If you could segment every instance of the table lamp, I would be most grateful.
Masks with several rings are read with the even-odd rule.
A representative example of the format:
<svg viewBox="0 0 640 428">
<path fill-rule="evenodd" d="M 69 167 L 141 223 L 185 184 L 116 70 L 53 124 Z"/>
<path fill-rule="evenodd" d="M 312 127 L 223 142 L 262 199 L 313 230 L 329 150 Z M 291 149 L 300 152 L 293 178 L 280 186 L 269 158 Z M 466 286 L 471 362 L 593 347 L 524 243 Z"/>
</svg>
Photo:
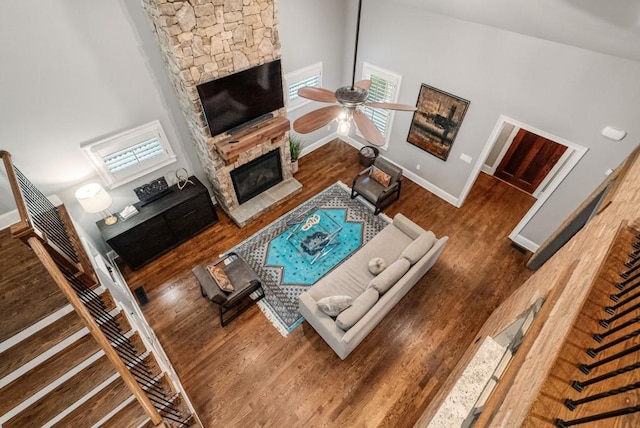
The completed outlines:
<svg viewBox="0 0 640 428">
<path fill-rule="evenodd" d="M 117 222 L 117 217 L 111 213 L 108 209 L 112 202 L 112 198 L 103 188 L 99 183 L 91 183 L 80 187 L 74 195 L 86 213 L 92 213 L 105 212 L 105 225 L 111 225 Z"/>
</svg>

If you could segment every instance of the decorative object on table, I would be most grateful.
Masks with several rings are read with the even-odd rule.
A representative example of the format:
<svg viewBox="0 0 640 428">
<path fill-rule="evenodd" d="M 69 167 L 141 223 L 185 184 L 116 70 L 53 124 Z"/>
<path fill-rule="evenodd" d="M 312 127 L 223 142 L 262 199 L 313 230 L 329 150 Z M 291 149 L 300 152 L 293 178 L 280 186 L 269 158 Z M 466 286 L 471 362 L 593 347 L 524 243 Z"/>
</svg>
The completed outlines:
<svg viewBox="0 0 640 428">
<path fill-rule="evenodd" d="M 177 186 L 179 190 L 183 190 L 186 185 L 189 184 L 194 184 L 192 180 L 189 179 L 188 171 L 184 168 L 180 168 L 175 173 L 177 181 Z"/>
<path fill-rule="evenodd" d="M 150 182 L 134 189 L 135 194 L 141 202 L 140 206 L 144 206 L 144 205 L 157 199 L 169 193 L 168 185 L 164 177 L 160 177 Z"/>
<path fill-rule="evenodd" d="M 289 140 L 290 154 L 291 156 L 292 172 L 295 173 L 298 171 L 298 160 L 302 150 L 304 146 L 304 141 L 298 136 L 290 133 Z"/>
<path fill-rule="evenodd" d="M 427 85 L 422 84 L 418 98 L 417 105 L 408 134 L 407 141 L 412 144 L 445 161 L 446 161 L 465 115 L 467 109 L 470 102 L 466 100 Z"/>
<path fill-rule="evenodd" d="M 96 213 L 103 212 L 105 216 L 104 221 L 106 225 L 114 225 L 117 221 L 117 217 L 112 214 L 108 209 L 112 203 L 112 198 L 99 183 L 91 183 L 79 188 L 74 195 L 86 213 Z"/>
<path fill-rule="evenodd" d="M 306 114 L 295 120 L 293 126 L 296 132 L 306 134 L 323 127 L 335 119 L 338 123 L 337 134 L 341 136 L 348 136 L 353 122 L 365 138 L 372 144 L 382 147 L 385 143 L 385 139 L 375 124 L 362 110 L 364 108 L 375 109 L 379 108 L 391 110 L 408 111 L 415 111 L 415 106 L 393 103 L 367 102 L 372 81 L 366 80 L 355 81 L 362 1 L 359 0 L 358 8 L 352 78 L 351 85 L 340 88 L 334 92 L 323 88 L 305 87 L 298 90 L 298 95 L 303 98 L 326 103 L 339 103 L 323 107 Z"/>
<path fill-rule="evenodd" d="M 360 172 L 353 180 L 351 198 L 354 198 L 359 195 L 368 201 L 375 205 L 374 215 L 380 214 L 381 210 L 400 197 L 402 173 L 402 169 L 381 157 L 377 157 L 373 165 Z"/>
<path fill-rule="evenodd" d="M 131 217 L 139 213 L 139 211 L 132 205 L 128 205 L 122 210 L 118 213 L 118 214 L 122 220 L 126 220 Z"/>
<path fill-rule="evenodd" d="M 359 153 L 360 163 L 363 167 L 368 167 L 372 165 L 379 154 L 379 150 L 375 147 L 371 146 L 365 146 L 360 149 Z"/>
<path fill-rule="evenodd" d="M 370 240 L 390 222 L 385 215 L 375 216 L 370 205 L 359 199 L 349 199 L 350 189 L 342 183 L 338 182 L 318 194 L 275 221 L 230 250 L 239 254 L 263 281 L 266 297 L 258 304 L 265 315 L 282 335 L 286 336 L 303 321 L 298 311 L 298 296 Z M 311 210 L 316 207 L 328 215 L 343 228 L 339 235 L 340 243 L 328 254 L 312 265 L 308 257 L 300 256 L 299 251 L 287 239 L 297 219 L 304 218 Z"/>
</svg>

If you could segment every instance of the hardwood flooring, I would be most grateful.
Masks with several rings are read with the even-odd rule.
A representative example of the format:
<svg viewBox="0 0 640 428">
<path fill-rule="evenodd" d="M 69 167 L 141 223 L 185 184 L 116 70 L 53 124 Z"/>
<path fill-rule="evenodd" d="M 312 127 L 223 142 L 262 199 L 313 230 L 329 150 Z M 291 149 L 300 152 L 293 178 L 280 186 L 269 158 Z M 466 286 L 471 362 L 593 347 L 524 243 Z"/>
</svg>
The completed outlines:
<svg viewBox="0 0 640 428">
<path fill-rule="evenodd" d="M 138 271 L 123 270 L 130 287 L 144 286 L 151 300 L 142 309 L 173 363 L 204 425 L 208 427 L 257 426 L 373 426 L 404 427 L 413 425 L 449 374 L 491 312 L 532 273 L 524 267 L 527 256 L 512 247 L 506 237 L 534 202 L 533 198 L 491 177 L 481 174 L 462 208 L 456 208 L 408 180 L 404 180 L 401 198 L 384 211 L 390 217 L 401 212 L 438 236 L 448 235 L 450 240 L 438 262 L 380 323 L 345 361 L 340 360 L 307 322 L 284 339 L 255 306 L 225 328 L 220 327 L 216 306 L 202 298 L 190 270 L 194 266 L 211 260 L 307 199 L 338 180 L 348 184 L 361 169 L 357 149 L 335 140 L 299 160 L 300 170 L 296 177 L 304 186 L 300 193 L 242 229 L 238 228 L 222 212 L 220 222 L 195 238 Z"/>
</svg>

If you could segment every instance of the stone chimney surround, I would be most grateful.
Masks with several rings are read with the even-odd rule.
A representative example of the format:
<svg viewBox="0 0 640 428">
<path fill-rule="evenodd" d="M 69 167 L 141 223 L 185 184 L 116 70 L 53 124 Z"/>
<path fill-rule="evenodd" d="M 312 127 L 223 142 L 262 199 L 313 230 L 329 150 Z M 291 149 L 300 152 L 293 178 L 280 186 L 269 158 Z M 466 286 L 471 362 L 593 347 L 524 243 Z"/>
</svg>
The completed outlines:
<svg viewBox="0 0 640 428">
<path fill-rule="evenodd" d="M 229 136 L 211 136 L 201 107 L 196 85 L 281 58 L 280 40 L 278 35 L 275 0 L 193 0 L 185 1 L 163 0 L 142 0 L 151 21 L 163 54 L 168 73 L 193 138 L 198 156 L 210 182 L 219 205 L 240 227 L 301 189 L 301 185 L 292 175 L 288 137 L 288 127 L 280 134 L 260 140 L 262 124 L 242 132 L 242 139 L 248 135 L 253 141 L 235 159 L 225 159 L 219 148 Z M 283 182 L 241 205 L 238 204 L 229 171 L 280 147 Z M 287 117 L 285 108 L 275 111 L 273 121 L 281 121 Z"/>
</svg>

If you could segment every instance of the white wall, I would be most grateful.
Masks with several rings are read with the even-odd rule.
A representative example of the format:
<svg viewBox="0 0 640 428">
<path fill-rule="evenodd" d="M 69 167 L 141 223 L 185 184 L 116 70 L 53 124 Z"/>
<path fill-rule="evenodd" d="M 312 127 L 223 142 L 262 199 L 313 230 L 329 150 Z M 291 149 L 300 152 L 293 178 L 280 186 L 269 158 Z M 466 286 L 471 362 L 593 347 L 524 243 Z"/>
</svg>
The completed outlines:
<svg viewBox="0 0 640 428">
<path fill-rule="evenodd" d="M 604 178 L 606 169 L 616 167 L 640 141 L 640 123 L 637 119 L 640 108 L 640 63 L 434 14 L 424 10 L 400 4 L 391 7 L 384 0 L 368 0 L 364 6 L 360 41 L 359 70 L 363 60 L 403 74 L 399 103 L 415 104 L 421 82 L 470 100 L 470 105 L 448 160 L 444 162 L 406 142 L 412 114 L 396 113 L 389 150 L 384 155 L 451 195 L 459 195 L 500 114 L 507 116 L 588 148 L 587 154 L 522 232 L 523 236 L 537 243 L 543 242 Z M 626 130 L 629 134 L 624 141 L 615 143 L 601 136 L 600 131 L 607 125 Z M 458 158 L 463 152 L 473 157 L 473 164 L 467 164 Z M 420 162 L 421 170 L 414 168 Z"/>
<path fill-rule="evenodd" d="M 288 73 L 321 61 L 323 62 L 323 87 L 332 91 L 346 84 L 343 79 L 343 64 L 345 17 L 345 0 L 277 0 L 279 23 L 279 31 L 282 48 L 283 73 Z M 336 125 L 333 121 L 329 127 L 325 126 L 312 133 L 300 135 L 308 145 L 325 137 L 336 130 Z M 329 104 L 312 102 L 304 106 L 291 111 L 288 115 L 291 122 L 304 114 Z"/>
<path fill-rule="evenodd" d="M 177 168 L 184 167 L 191 173 L 200 171 L 199 163 L 190 161 L 191 144 L 183 117 L 176 113 L 177 103 L 168 82 L 151 29 L 139 2 L 117 1 L 24 0 L 19 2 L 0 2 L 0 53 L 4 61 L 0 71 L 1 105 L 0 147 L 12 153 L 14 162 L 29 179 L 46 194 L 57 193 L 76 219 L 96 241 L 99 234 L 94 222 L 100 218 L 99 214 L 86 215 L 76 203 L 73 193 L 84 182 L 101 181 L 79 148 L 82 143 L 125 130 L 156 119 L 160 120 L 178 158 L 177 163 L 110 192 L 114 200 L 112 210 L 116 211 L 137 200 L 131 189 L 162 175 L 170 177 Z M 0 214 L 15 208 L 7 186 L 4 171 L 0 175 Z"/>
</svg>

